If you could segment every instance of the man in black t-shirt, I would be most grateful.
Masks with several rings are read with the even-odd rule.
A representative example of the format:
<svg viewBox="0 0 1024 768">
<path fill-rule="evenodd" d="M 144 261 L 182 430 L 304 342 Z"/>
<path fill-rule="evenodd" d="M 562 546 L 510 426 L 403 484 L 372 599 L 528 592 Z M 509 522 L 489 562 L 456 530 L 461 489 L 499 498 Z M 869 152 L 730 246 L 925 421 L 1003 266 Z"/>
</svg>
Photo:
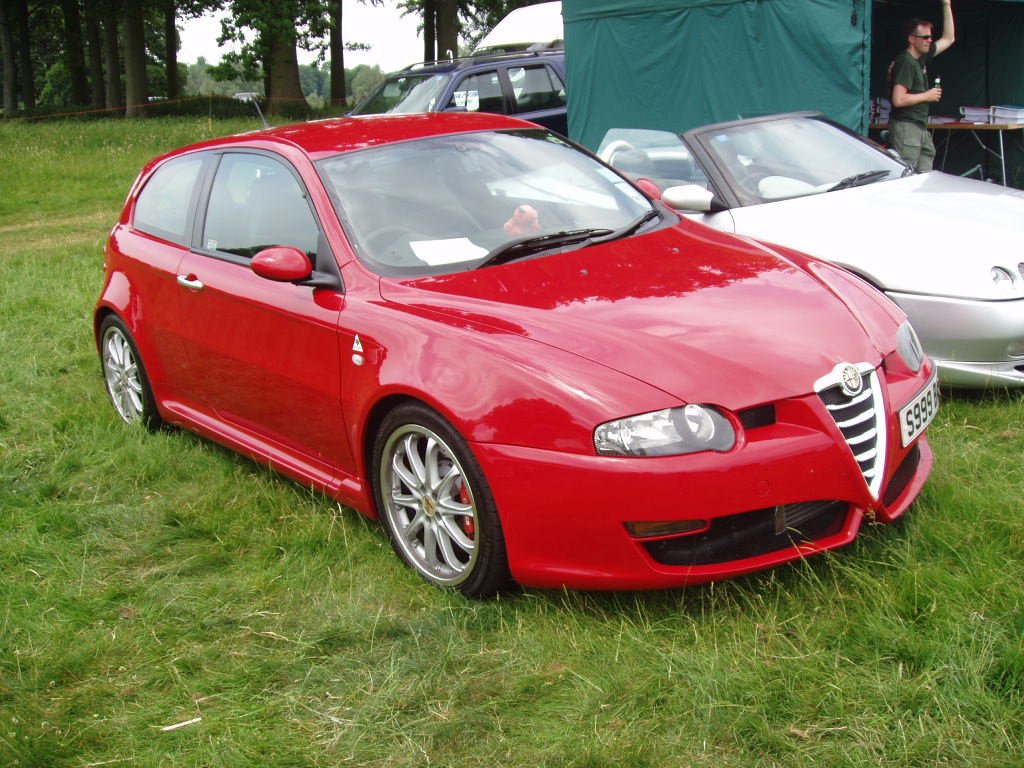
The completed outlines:
<svg viewBox="0 0 1024 768">
<path fill-rule="evenodd" d="M 933 143 L 927 128 L 930 103 L 940 101 L 942 91 L 938 84 L 929 87 L 927 65 L 933 58 L 947 49 L 956 40 L 951 0 L 941 0 L 943 11 L 943 33 L 941 39 L 934 39 L 932 22 L 913 18 L 903 25 L 908 47 L 899 53 L 890 66 L 889 78 L 892 90 L 891 94 L 892 110 L 890 117 L 890 132 L 893 146 L 905 160 L 920 172 L 931 171 L 935 152 Z"/>
</svg>

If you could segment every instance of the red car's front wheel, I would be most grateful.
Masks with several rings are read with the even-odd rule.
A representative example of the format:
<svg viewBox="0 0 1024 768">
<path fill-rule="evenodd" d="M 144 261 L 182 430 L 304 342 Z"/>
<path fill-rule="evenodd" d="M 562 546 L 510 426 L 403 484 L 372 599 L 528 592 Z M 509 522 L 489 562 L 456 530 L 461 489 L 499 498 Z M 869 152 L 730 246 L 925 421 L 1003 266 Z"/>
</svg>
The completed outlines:
<svg viewBox="0 0 1024 768">
<path fill-rule="evenodd" d="M 422 404 L 410 403 L 398 407 L 384 419 L 374 445 L 374 490 L 380 515 L 397 553 L 428 581 L 438 586 L 457 588 L 467 596 L 477 598 L 491 596 L 511 582 L 500 520 L 487 482 L 466 441 L 439 415 Z"/>
</svg>

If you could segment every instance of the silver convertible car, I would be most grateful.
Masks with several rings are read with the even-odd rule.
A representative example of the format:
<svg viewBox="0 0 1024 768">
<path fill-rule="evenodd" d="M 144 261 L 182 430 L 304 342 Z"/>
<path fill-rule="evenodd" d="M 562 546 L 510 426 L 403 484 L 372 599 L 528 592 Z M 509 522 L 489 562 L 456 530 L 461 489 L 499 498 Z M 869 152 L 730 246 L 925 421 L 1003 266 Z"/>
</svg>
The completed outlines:
<svg viewBox="0 0 1024 768">
<path fill-rule="evenodd" d="M 667 131 L 632 129 L 609 130 L 597 152 L 605 161 L 634 178 L 665 203 L 710 226 L 800 250 L 842 265 L 885 293 L 907 313 L 928 355 L 938 364 L 941 382 L 958 387 L 1024 386 L 1024 192 L 935 171 L 919 175 L 886 150 L 815 113 L 788 113 L 694 128 L 680 136 Z"/>
</svg>

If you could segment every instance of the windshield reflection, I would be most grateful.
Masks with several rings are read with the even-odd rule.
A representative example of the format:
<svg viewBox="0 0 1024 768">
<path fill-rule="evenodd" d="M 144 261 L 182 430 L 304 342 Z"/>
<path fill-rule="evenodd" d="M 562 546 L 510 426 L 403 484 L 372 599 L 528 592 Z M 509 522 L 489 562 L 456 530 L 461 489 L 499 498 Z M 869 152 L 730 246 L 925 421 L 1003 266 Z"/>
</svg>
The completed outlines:
<svg viewBox="0 0 1024 768">
<path fill-rule="evenodd" d="M 550 247 L 541 247 L 519 254 L 526 259 L 568 247 L 586 247 L 586 238 L 571 235 L 581 231 L 613 232 L 640 220 L 652 207 L 648 200 L 624 179 L 547 130 L 518 130 L 442 136 L 393 144 L 347 153 L 320 161 L 317 166 L 359 255 L 372 269 L 384 274 L 433 275 L 472 269 L 504 245 L 515 241 L 550 242 Z"/>
</svg>

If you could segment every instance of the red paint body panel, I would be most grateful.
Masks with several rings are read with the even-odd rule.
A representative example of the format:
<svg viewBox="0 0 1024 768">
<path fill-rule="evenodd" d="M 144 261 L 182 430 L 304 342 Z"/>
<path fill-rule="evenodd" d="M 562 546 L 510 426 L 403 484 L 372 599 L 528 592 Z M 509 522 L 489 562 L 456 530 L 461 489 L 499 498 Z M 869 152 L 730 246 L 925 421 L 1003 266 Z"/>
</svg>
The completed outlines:
<svg viewBox="0 0 1024 768">
<path fill-rule="evenodd" d="M 491 486 L 503 524 L 513 576 L 527 586 L 636 589 L 674 586 L 741 574 L 847 544 L 867 514 L 888 522 L 903 514 L 931 471 L 932 455 L 924 436 L 904 450 L 894 413 L 920 391 L 933 371 L 929 361 L 917 374 L 892 363 L 901 312 L 848 274 L 797 253 L 762 246 L 685 221 L 613 242 L 486 269 L 420 278 L 377 277 L 358 260 L 311 161 L 337 152 L 455 132 L 531 127 L 498 115 L 437 114 L 330 121 L 211 141 L 156 159 L 139 176 L 107 248 L 107 276 L 96 314 L 118 313 L 135 337 L 163 417 L 267 463 L 374 517 L 366 466 L 374 421 L 394 398 L 421 400 L 438 411 L 467 439 Z M 241 146 L 275 154 L 293 167 L 307 189 L 343 284 L 336 290 L 269 281 L 243 265 L 163 241 L 132 229 L 133 203 L 161 162 L 182 153 Z M 711 520 L 760 509 L 825 499 L 844 502 L 849 510 L 838 529 L 812 543 L 716 564 L 683 567 L 660 564 L 625 528 L 626 521 Z M 737 427 L 739 411 L 774 404 L 775 424 L 742 430 L 733 450 L 657 458 L 613 458 L 595 454 L 594 430 L 602 422 L 688 403 L 719 405 Z M 887 411 L 888 448 L 882 497 L 904 459 L 919 457 L 903 489 L 885 502 L 873 498 L 852 454 L 813 386 L 840 362 L 867 363 L 878 372 Z M 177 283 L 178 276 L 204 286 L 196 291 Z"/>
</svg>

